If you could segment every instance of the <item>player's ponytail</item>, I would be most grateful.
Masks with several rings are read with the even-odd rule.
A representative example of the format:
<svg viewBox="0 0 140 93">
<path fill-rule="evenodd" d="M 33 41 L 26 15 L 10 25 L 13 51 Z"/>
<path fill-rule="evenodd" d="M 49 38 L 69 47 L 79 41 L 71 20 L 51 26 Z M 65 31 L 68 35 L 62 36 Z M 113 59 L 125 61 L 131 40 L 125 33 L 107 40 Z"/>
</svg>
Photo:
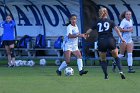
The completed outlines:
<svg viewBox="0 0 140 93">
<path fill-rule="evenodd" d="M 106 8 L 103 8 L 99 9 L 99 18 L 103 18 L 107 16 L 108 16 L 108 12 Z"/>
</svg>

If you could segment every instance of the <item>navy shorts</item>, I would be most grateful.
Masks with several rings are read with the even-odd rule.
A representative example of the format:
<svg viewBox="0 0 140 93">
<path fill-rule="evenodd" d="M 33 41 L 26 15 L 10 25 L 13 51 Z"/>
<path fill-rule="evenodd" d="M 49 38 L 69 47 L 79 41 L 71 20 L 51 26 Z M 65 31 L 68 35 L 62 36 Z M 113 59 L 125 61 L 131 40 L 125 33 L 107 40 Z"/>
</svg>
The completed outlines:
<svg viewBox="0 0 140 93">
<path fill-rule="evenodd" d="M 13 44 L 15 44 L 15 40 L 4 40 L 3 43 L 4 46 L 9 46 Z"/>
<path fill-rule="evenodd" d="M 115 49 L 116 49 L 116 42 L 115 38 L 111 37 L 106 37 L 108 38 L 99 38 L 98 41 L 98 49 L 100 52 L 104 52 L 111 51 Z"/>
</svg>

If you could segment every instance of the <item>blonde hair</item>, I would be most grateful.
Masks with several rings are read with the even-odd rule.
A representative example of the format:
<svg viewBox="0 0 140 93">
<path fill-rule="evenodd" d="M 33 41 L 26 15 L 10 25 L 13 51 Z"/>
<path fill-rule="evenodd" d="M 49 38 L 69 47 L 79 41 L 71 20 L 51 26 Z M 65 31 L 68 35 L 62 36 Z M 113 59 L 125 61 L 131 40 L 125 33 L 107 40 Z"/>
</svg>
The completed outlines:
<svg viewBox="0 0 140 93">
<path fill-rule="evenodd" d="M 99 18 L 102 18 L 108 16 L 108 12 L 106 8 L 100 8 L 99 11 Z"/>
</svg>

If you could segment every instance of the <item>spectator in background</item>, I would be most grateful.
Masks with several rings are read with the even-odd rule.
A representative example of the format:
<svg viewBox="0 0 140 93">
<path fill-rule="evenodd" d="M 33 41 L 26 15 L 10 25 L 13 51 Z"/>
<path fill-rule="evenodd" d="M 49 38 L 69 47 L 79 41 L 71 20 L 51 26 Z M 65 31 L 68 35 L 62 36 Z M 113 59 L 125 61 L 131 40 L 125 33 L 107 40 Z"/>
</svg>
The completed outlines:
<svg viewBox="0 0 140 93">
<path fill-rule="evenodd" d="M 4 46 L 5 47 L 8 58 L 8 65 L 9 67 L 13 67 L 15 63 L 14 47 L 15 40 L 14 33 L 14 29 L 15 23 L 12 19 L 11 15 L 7 15 L 6 18 L 6 20 L 0 23 L 0 27 L 4 28 L 3 29 L 3 32 L 2 39 Z"/>
<path fill-rule="evenodd" d="M 67 66 L 70 62 L 71 53 L 72 54 L 74 54 L 77 58 L 77 66 L 78 64 L 79 75 L 87 74 L 88 71 L 84 71 L 83 68 L 83 63 L 81 53 L 78 48 L 78 37 L 82 37 L 84 38 L 87 36 L 84 34 L 80 34 L 79 31 L 78 27 L 76 23 L 77 19 L 77 16 L 74 14 L 73 13 L 70 17 L 70 23 L 67 27 L 67 33 L 64 39 L 63 49 L 64 53 L 65 61 L 62 62 L 62 63 L 56 72 L 59 76 L 61 76 L 61 72 L 66 66 L 67 68 Z"/>
</svg>

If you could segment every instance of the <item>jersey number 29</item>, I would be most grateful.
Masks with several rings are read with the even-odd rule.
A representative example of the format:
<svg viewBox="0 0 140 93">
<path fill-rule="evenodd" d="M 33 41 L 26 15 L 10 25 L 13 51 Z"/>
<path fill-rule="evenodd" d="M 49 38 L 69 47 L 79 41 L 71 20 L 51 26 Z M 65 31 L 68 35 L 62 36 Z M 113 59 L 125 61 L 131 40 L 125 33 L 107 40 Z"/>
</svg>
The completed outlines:
<svg viewBox="0 0 140 93">
<path fill-rule="evenodd" d="M 103 22 L 105 23 L 100 23 L 96 24 L 99 26 L 99 32 L 107 31 L 109 29 L 110 25 L 108 22 Z"/>
</svg>

